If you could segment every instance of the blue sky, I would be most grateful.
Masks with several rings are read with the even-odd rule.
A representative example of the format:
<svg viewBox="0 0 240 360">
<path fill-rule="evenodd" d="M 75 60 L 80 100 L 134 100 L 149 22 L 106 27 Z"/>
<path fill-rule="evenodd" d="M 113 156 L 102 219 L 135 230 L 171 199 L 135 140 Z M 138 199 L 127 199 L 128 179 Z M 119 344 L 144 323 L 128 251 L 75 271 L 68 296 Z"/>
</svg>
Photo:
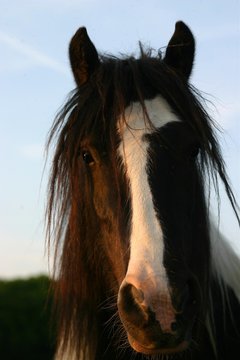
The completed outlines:
<svg viewBox="0 0 240 360">
<path fill-rule="evenodd" d="M 138 40 L 157 49 L 166 45 L 172 34 L 176 20 L 184 20 L 193 31 L 197 42 L 197 50 L 192 83 L 198 88 L 208 94 L 208 98 L 216 105 L 209 110 L 225 131 L 221 140 L 230 178 L 237 197 L 240 203 L 240 52 L 240 0 L 204 0 L 200 1 L 186 0 L 137 0 L 124 0 L 120 1 L 98 0 L 0 0 L 0 45 L 1 49 L 0 66 L 0 165 L 1 169 L 0 204 L 0 277 L 22 276 L 48 271 L 47 259 L 44 253 L 44 233 L 43 229 L 47 171 L 42 178 L 44 163 L 44 147 L 46 136 L 55 115 L 68 93 L 74 86 L 68 60 L 68 48 L 69 40 L 79 26 L 85 25 L 94 43 L 100 51 L 116 54 L 137 52 Z M 221 228 L 234 244 L 240 243 L 240 233 L 232 212 L 223 194 L 221 218 Z"/>
</svg>

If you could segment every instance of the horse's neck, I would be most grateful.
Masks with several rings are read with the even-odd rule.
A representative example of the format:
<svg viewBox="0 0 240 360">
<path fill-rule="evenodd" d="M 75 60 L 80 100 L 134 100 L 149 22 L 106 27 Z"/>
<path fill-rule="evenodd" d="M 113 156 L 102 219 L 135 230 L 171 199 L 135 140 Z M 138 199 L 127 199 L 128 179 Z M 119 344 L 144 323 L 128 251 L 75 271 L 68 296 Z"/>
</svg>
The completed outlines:
<svg viewBox="0 0 240 360">
<path fill-rule="evenodd" d="M 215 224 L 211 221 L 210 228 L 211 247 L 212 255 L 212 263 L 214 274 L 218 279 L 231 288 L 240 302 L 240 258 L 230 243 L 225 237 L 219 230 Z"/>
<path fill-rule="evenodd" d="M 209 308 L 209 321 L 207 325 L 211 341 L 217 355 L 217 359 L 224 360 L 234 358 L 234 354 L 239 346 L 239 334 L 240 312 L 240 258 L 229 241 L 219 230 L 213 222 L 210 225 L 210 231 L 213 273 L 211 284 L 211 304 Z"/>
</svg>

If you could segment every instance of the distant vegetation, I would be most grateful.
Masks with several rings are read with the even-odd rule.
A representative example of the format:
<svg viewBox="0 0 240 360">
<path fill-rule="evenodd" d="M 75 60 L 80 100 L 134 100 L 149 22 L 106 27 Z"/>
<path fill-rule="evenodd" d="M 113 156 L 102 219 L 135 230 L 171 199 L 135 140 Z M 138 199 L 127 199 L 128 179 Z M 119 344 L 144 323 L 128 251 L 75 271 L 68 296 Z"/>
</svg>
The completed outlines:
<svg viewBox="0 0 240 360">
<path fill-rule="evenodd" d="M 3 360 L 52 360 L 54 351 L 54 330 L 51 321 L 51 297 L 48 296 L 49 284 L 49 280 L 45 275 L 24 280 L 14 280 L 8 281 L 4 280 L 0 280 L 0 358 Z"/>
</svg>

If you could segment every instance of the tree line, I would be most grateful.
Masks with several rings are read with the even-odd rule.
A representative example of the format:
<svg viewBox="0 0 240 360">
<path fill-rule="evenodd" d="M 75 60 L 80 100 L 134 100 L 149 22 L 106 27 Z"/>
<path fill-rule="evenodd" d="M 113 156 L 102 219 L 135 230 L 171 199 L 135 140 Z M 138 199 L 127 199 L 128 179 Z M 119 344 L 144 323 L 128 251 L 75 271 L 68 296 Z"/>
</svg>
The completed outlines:
<svg viewBox="0 0 240 360">
<path fill-rule="evenodd" d="M 17 360 L 21 359 L 28 360 L 53 360 L 55 337 L 55 331 L 53 323 L 51 320 L 52 298 L 49 294 L 50 281 L 47 276 L 43 276 L 33 277 L 28 279 L 4 280 L 0 280 L 0 359 L 5 360 Z"/>
</svg>

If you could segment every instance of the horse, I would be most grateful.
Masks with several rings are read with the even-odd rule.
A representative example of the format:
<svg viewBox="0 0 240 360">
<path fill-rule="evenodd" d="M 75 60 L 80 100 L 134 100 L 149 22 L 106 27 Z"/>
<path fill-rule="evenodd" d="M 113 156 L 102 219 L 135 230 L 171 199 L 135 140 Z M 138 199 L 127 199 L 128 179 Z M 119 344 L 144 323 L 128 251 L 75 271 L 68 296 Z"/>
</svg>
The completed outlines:
<svg viewBox="0 0 240 360">
<path fill-rule="evenodd" d="M 47 228 L 49 246 L 54 248 L 54 288 L 58 334 L 55 360 L 193 359 L 229 360 L 239 353 L 240 329 L 240 259 L 212 219 L 209 198 L 212 191 L 219 195 L 218 186 L 221 180 L 239 224 L 238 206 L 227 175 L 217 135 L 218 127 L 207 111 L 205 98 L 190 82 L 195 53 L 195 39 L 189 27 L 183 21 L 177 21 L 173 34 L 163 54 L 140 44 L 139 56 L 99 54 L 89 37 L 85 27 L 81 27 L 72 38 L 69 47 L 70 65 L 77 85 L 56 117 L 49 133 L 47 147 L 55 146 L 48 189 Z"/>
</svg>

